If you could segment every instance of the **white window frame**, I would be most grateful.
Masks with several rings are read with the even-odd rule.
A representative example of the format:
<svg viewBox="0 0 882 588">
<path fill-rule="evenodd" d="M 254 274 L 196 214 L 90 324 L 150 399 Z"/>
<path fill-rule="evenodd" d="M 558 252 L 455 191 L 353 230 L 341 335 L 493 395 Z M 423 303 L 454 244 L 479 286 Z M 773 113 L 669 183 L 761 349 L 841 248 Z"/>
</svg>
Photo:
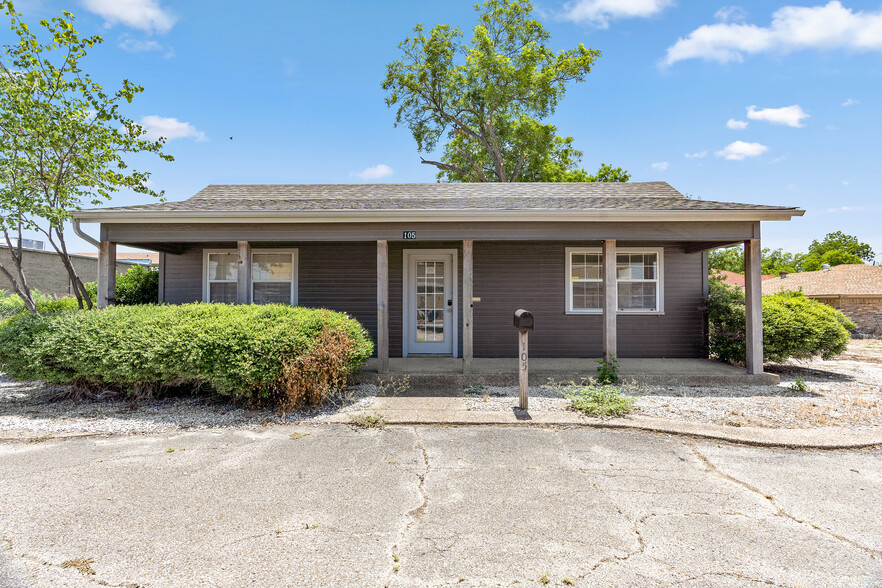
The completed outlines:
<svg viewBox="0 0 882 588">
<path fill-rule="evenodd" d="M 291 254 L 292 258 L 291 295 L 290 304 L 295 307 L 298 302 L 298 276 L 299 260 L 298 249 L 294 248 L 283 248 L 265 249 L 261 248 L 257 249 L 252 248 L 251 253 L 253 260 L 253 254 L 260 253 L 276 254 L 280 253 Z M 254 287 L 255 281 L 252 267 L 250 290 L 251 295 L 250 300 L 254 301 Z M 256 283 L 284 283 L 284 280 L 260 280 Z M 252 259 L 248 262 L 253 264 Z"/>
<path fill-rule="evenodd" d="M 299 295 L 298 291 L 299 273 L 299 250 L 296 248 L 272 248 L 270 249 L 259 248 L 251 250 L 251 254 L 258 253 L 287 253 L 292 255 L 292 262 L 291 297 L 290 304 L 294 306 L 298 304 Z M 203 302 L 210 302 L 209 288 L 210 281 L 208 276 L 209 260 L 209 256 L 213 254 L 238 254 L 238 249 L 205 249 L 203 252 L 203 293 L 202 298 Z M 252 271 L 252 279 L 249 285 L 250 291 L 250 298 L 253 302 L 253 296 L 254 280 Z M 281 280 L 269 280 L 265 282 L 281 282 Z M 214 280 L 210 282 L 230 282 L 229 280 L 222 281 Z M 252 259 L 248 259 L 248 263 L 252 264 Z M 238 279 L 234 281 L 238 283 Z"/>
<path fill-rule="evenodd" d="M 203 278 L 203 289 L 202 302 L 210 302 L 210 282 L 227 283 L 237 283 L 238 279 L 238 266 L 237 269 L 237 280 L 209 280 L 208 269 L 209 271 L 209 256 L 213 254 L 236 254 L 238 253 L 236 249 L 205 249 L 203 252 L 202 274 Z"/>
<path fill-rule="evenodd" d="M 657 283 L 656 293 L 657 303 L 657 310 L 652 311 L 644 310 L 628 310 L 617 308 L 617 314 L 638 315 L 664 315 L 664 247 L 616 247 L 616 254 L 656 254 L 658 261 L 657 276 L 656 280 L 621 280 L 625 282 L 634 282 L 641 281 Z M 573 254 L 595 254 L 604 255 L 601 247 L 565 247 L 566 261 L 566 273 L 565 277 L 566 289 L 566 314 L 589 315 L 603 315 L 603 309 L 573 309 L 573 297 L 572 258 Z M 616 303 L 618 291 L 618 277 L 616 283 Z M 603 275 L 603 268 L 600 273 Z M 602 283 L 602 279 L 598 282 Z"/>
</svg>

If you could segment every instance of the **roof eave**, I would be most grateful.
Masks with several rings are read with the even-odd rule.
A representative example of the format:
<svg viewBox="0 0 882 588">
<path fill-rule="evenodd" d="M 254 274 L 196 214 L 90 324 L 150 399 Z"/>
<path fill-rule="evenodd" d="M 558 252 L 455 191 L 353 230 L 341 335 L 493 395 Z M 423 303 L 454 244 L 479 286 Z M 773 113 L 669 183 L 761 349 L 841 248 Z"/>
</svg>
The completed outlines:
<svg viewBox="0 0 882 588">
<path fill-rule="evenodd" d="M 82 222 L 137 223 L 163 222 L 182 223 L 244 223 L 257 221 L 267 223 L 325 223 L 392 222 L 478 222 L 486 221 L 507 222 L 541 221 L 552 222 L 606 222 L 617 221 L 640 222 L 675 221 L 756 221 L 789 220 L 795 216 L 802 216 L 805 210 L 785 209 L 751 210 L 635 210 L 627 211 L 612 209 L 574 210 L 544 210 L 494 211 L 469 209 L 455 210 L 362 210 L 340 211 L 199 211 L 103 210 L 99 209 L 74 211 L 72 216 Z"/>
</svg>

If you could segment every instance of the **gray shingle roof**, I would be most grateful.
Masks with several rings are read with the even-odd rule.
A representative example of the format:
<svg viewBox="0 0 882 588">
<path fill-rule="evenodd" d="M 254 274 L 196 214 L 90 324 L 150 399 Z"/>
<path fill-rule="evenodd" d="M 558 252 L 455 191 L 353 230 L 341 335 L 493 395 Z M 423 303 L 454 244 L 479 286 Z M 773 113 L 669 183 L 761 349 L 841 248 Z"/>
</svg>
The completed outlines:
<svg viewBox="0 0 882 588">
<path fill-rule="evenodd" d="M 795 210 L 789 207 L 705 201 L 688 199 L 665 182 L 635 182 L 631 183 L 445 183 L 423 184 L 326 184 L 304 185 L 210 185 L 186 201 L 99 209 L 108 212 L 270 212 L 399 211 L 529 211 L 533 210 L 564 211 L 614 210 L 627 211 L 740 211 Z"/>
</svg>

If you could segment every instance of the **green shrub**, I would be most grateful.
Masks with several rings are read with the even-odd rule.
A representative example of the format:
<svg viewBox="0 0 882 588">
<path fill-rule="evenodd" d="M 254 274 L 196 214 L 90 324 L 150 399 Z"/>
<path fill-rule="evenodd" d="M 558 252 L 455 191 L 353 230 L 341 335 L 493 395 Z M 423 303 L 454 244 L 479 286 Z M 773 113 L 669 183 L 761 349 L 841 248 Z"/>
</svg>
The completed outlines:
<svg viewBox="0 0 882 588">
<path fill-rule="evenodd" d="M 159 278 L 159 272 L 155 269 L 140 265 L 134 265 L 124 274 L 117 277 L 116 286 L 116 304 L 121 305 L 152 304 L 158 303 Z"/>
<path fill-rule="evenodd" d="M 614 354 L 610 354 L 610 361 L 602 358 L 597 361 L 598 367 L 598 375 L 597 379 L 600 384 L 613 384 L 617 383 L 619 379 L 618 372 L 618 362 Z"/>
<path fill-rule="evenodd" d="M 623 390 L 635 392 L 637 388 L 632 384 L 621 386 L 607 385 L 590 380 L 581 384 L 564 387 L 561 391 L 570 402 L 572 408 L 590 416 L 606 417 L 611 416 L 620 417 L 632 410 L 636 399 L 633 395 L 624 393 Z"/>
<path fill-rule="evenodd" d="M 159 278 L 159 272 L 155 269 L 141 265 L 133 265 L 124 274 L 117 276 L 115 295 L 116 305 L 158 304 Z M 97 299 L 97 282 L 89 282 L 84 284 L 87 291 L 93 299 Z"/>
<path fill-rule="evenodd" d="M 118 306 L 87 312 L 61 312 L 38 315 L 19 314 L 0 324 L 0 368 L 12 377 L 123 390 L 132 395 L 148 395 L 168 387 L 199 388 L 205 386 L 220 394 L 243 400 L 274 402 L 285 407 L 322 400 L 313 388 L 317 386 L 327 392 L 360 367 L 373 352 L 373 344 L 362 326 L 347 315 L 322 309 L 310 309 L 280 305 L 231 305 L 198 303 L 178 306 Z M 295 398 L 288 397 L 292 380 L 298 387 Z"/>
<path fill-rule="evenodd" d="M 78 309 L 78 304 L 76 298 L 70 297 L 55 298 L 41 293 L 37 290 L 32 290 L 32 294 L 37 307 L 37 311 L 41 313 Z M 9 294 L 4 291 L 0 290 L 0 320 L 4 319 L 19 313 L 27 313 L 23 300 L 17 294 Z"/>
<path fill-rule="evenodd" d="M 816 356 L 828 359 L 844 351 L 850 339 L 849 331 L 857 326 L 841 312 L 827 305 L 811 299 L 800 292 L 786 291 L 763 297 L 763 337 L 764 359 L 770 361 L 783 361 L 789 358 L 807 359 Z M 746 356 L 744 291 L 739 288 L 729 286 L 717 279 L 711 279 L 709 295 L 706 304 L 709 321 L 709 351 L 711 356 L 726 362 L 743 362 Z"/>
</svg>

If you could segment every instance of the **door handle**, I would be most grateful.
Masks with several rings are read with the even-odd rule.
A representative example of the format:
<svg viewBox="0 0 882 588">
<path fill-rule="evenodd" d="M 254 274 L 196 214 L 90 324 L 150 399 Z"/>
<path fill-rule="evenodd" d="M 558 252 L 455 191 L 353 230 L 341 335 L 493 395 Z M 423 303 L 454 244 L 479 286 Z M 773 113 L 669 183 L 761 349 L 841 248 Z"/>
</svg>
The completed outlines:
<svg viewBox="0 0 882 588">
<path fill-rule="evenodd" d="M 447 311 L 448 313 L 452 313 L 452 303 L 453 303 L 452 299 L 448 299 L 447 304 L 448 306 Z"/>
</svg>

